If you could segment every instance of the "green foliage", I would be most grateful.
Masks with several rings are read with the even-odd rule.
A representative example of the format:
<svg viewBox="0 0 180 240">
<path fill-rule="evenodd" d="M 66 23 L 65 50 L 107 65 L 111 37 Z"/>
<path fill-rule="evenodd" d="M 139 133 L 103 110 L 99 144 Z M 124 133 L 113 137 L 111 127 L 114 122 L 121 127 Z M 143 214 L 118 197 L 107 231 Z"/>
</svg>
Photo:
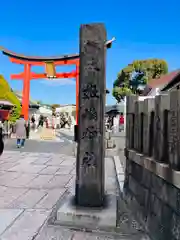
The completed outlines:
<svg viewBox="0 0 180 240">
<path fill-rule="evenodd" d="M 53 104 L 51 105 L 52 109 L 56 109 L 56 108 L 60 107 L 60 104 Z"/>
<path fill-rule="evenodd" d="M 43 103 L 40 99 L 39 101 L 38 99 L 37 104 L 42 105 L 43 105 Z"/>
<path fill-rule="evenodd" d="M 9 121 L 10 119 L 11 122 L 15 122 L 19 117 L 21 113 L 21 106 L 20 108 L 16 106 L 14 106 L 11 113 Z"/>
<path fill-rule="evenodd" d="M 55 114 L 56 110 L 56 108 L 60 107 L 60 105 L 58 104 L 53 104 L 51 105 L 52 113 L 53 114 Z"/>
<path fill-rule="evenodd" d="M 0 76 L 0 99 L 2 100 L 6 100 L 10 102 L 15 105 L 14 106 L 12 112 L 10 116 L 10 121 L 14 122 L 18 118 L 19 118 L 21 111 L 21 105 L 19 100 L 14 93 L 10 87 L 8 83 L 1 74 Z"/>
<path fill-rule="evenodd" d="M 126 96 L 132 94 L 132 93 L 131 89 L 125 86 L 121 87 L 114 87 L 112 91 L 112 94 L 118 102 L 121 102 L 124 98 Z"/>
<path fill-rule="evenodd" d="M 112 94 L 118 102 L 119 102 L 124 99 L 125 96 L 129 94 L 138 94 L 139 92 L 139 86 L 142 85 L 146 85 L 150 79 L 157 79 L 161 77 L 161 75 L 168 73 L 168 66 L 166 62 L 166 61 L 158 59 L 150 59 L 146 60 L 142 60 L 140 61 L 136 60 L 134 61 L 119 72 L 117 78 L 114 82 L 113 86 L 113 90 Z"/>
</svg>

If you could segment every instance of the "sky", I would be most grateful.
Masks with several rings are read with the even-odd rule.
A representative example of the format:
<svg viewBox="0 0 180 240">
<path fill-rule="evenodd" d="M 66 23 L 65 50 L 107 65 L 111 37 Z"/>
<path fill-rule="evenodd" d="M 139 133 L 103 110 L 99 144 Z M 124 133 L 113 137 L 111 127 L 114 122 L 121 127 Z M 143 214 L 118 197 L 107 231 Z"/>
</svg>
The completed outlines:
<svg viewBox="0 0 180 240">
<path fill-rule="evenodd" d="M 119 71 L 134 60 L 139 60 L 151 58 L 156 58 L 165 59 L 168 63 L 170 71 L 180 68 L 180 33 L 179 29 L 180 23 L 179 11 L 180 7 L 180 0 L 174 0 L 169 1 L 165 0 L 137 1 L 132 0 L 126 1 L 114 0 L 110 1 L 106 0 L 93 0 L 89 1 L 77 0 L 53 0 L 49 1 L 35 0 L 8 0 L 1 1 L 0 28 L 0 46 L 4 47 L 14 52 L 20 53 L 31 56 L 49 56 L 78 53 L 79 49 L 79 29 L 81 24 L 101 22 L 105 24 L 107 30 L 108 40 L 115 36 L 116 40 L 113 44 L 112 48 L 108 50 L 107 55 L 106 86 L 112 92 L 113 83 L 116 78 Z M 47 80 L 40 79 L 31 81 L 31 89 L 30 94 L 33 99 L 37 100 L 41 100 L 46 103 L 51 103 L 68 104 L 75 103 L 75 79 L 71 79 L 67 80 L 63 79 L 47 81 Z M 22 90 L 22 80 L 10 80 L 11 73 L 19 73 L 23 70 L 22 66 L 11 63 L 8 58 L 0 53 L 0 72 L 8 81 L 13 89 L 18 90 Z M 57 67 L 58 72 L 70 71 L 74 69 L 73 67 Z M 107 97 L 107 104 L 113 104 L 116 102 L 111 93 Z M 44 72 L 44 68 L 36 68 L 34 66 L 33 71 Z"/>
</svg>

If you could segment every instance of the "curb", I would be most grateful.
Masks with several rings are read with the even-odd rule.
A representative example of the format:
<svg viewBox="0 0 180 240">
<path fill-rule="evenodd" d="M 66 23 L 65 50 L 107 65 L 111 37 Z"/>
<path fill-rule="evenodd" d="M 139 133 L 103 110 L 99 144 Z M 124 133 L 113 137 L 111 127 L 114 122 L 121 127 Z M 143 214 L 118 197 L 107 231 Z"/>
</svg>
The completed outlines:
<svg viewBox="0 0 180 240">
<path fill-rule="evenodd" d="M 131 219 L 131 222 L 133 222 L 136 224 L 137 230 L 143 234 L 143 238 L 141 239 L 147 240 L 151 240 L 151 238 L 150 238 L 145 230 L 145 228 L 143 225 L 143 224 L 139 218 L 133 211 L 129 206 L 128 200 L 127 200 L 125 191 L 124 191 L 125 173 L 125 168 L 124 170 L 125 162 L 123 165 L 123 160 L 118 156 L 114 156 L 113 158 L 115 166 L 116 176 L 117 182 L 119 189 L 119 195 L 121 200 L 124 204 L 124 206 L 126 210 L 129 214 L 129 218 Z"/>
<path fill-rule="evenodd" d="M 119 188 L 120 193 L 121 197 L 123 194 L 124 182 L 125 178 L 125 174 L 123 166 L 120 160 L 119 156 L 113 156 L 114 163 L 115 165 L 116 177 Z"/>
</svg>

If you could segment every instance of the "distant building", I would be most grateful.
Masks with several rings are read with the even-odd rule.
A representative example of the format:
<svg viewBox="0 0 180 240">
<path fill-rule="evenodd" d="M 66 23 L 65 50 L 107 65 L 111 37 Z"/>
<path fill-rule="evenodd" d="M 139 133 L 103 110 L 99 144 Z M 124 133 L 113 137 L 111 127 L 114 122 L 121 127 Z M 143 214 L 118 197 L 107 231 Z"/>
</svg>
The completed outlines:
<svg viewBox="0 0 180 240">
<path fill-rule="evenodd" d="M 180 70 L 175 70 L 177 71 L 174 71 L 162 76 L 158 79 L 153 79 L 149 81 L 144 90 L 142 95 L 145 96 L 155 96 L 163 92 L 169 91 L 173 89 L 179 89 L 180 85 Z"/>
<path fill-rule="evenodd" d="M 30 98 L 29 103 L 29 115 L 31 115 L 35 113 L 36 113 L 40 106 L 41 105 L 37 104 L 38 103 Z M 14 91 L 13 89 L 13 91 L 21 103 L 22 105 L 22 99 L 23 95 L 22 92 L 18 91 Z"/>
<path fill-rule="evenodd" d="M 52 115 L 52 109 L 48 107 L 44 106 L 40 106 L 38 110 L 37 109 L 36 114 L 45 116 L 46 117 L 51 117 Z"/>
<path fill-rule="evenodd" d="M 14 105 L 10 102 L 6 100 L 0 100 L 0 118 L 4 120 L 8 120 L 12 109 Z"/>
<path fill-rule="evenodd" d="M 120 104 L 110 105 L 106 105 L 105 110 L 105 114 L 108 115 L 120 115 L 118 114 L 123 113 L 124 115 L 125 103 L 123 102 L 118 103 Z"/>
<path fill-rule="evenodd" d="M 74 104 L 66 104 L 64 105 L 59 106 L 61 107 L 56 108 L 56 113 L 67 113 L 72 116 L 75 117 L 76 117 L 76 105 Z"/>
</svg>

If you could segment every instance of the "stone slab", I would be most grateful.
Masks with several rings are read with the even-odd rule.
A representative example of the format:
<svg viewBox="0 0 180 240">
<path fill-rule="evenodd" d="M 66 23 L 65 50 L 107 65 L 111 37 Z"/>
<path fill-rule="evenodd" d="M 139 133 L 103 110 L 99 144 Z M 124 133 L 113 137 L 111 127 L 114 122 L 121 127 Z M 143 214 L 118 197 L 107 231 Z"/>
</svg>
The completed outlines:
<svg viewBox="0 0 180 240">
<path fill-rule="evenodd" d="M 57 188 L 59 189 L 50 190 L 47 195 L 43 198 L 36 204 L 34 208 L 36 209 L 40 208 L 38 209 L 52 209 L 53 207 L 62 196 L 65 192 L 66 188 L 62 189 Z"/>
<path fill-rule="evenodd" d="M 114 161 L 116 174 L 117 182 L 119 187 L 120 195 L 122 196 L 124 189 L 125 174 L 124 169 L 122 163 L 122 162 L 119 157 L 120 156 L 114 156 Z"/>
<path fill-rule="evenodd" d="M 37 210 L 27 210 L 15 221 L 13 225 L 4 232 L 0 237 L 1 240 L 29 240 L 34 238 L 34 237 L 38 232 L 40 228 L 45 222 L 49 215 L 49 211 L 43 211 L 39 210 L 35 209 Z"/>
<path fill-rule="evenodd" d="M 111 139 L 107 140 L 107 148 L 108 148 L 110 149 L 115 148 L 115 140 Z"/>
<path fill-rule="evenodd" d="M 73 176 L 67 175 L 55 175 L 49 182 L 44 185 L 44 188 L 49 189 L 62 188 L 69 182 L 72 177 Z"/>
<path fill-rule="evenodd" d="M 30 189 L 30 190 L 25 193 L 25 194 L 21 196 L 10 204 L 9 208 L 14 208 L 19 209 L 17 208 L 24 209 L 28 208 L 30 209 L 34 207 L 42 198 L 46 196 L 46 195 L 45 191 L 41 190 Z"/>
<path fill-rule="evenodd" d="M 106 153 L 105 151 L 106 157 L 110 157 L 118 155 L 118 148 L 116 147 L 111 149 L 106 149 Z"/>
<path fill-rule="evenodd" d="M 46 227 L 40 232 L 36 238 L 36 240 L 73 240 L 73 238 L 74 232 L 68 229 L 64 229 L 62 226 L 62 228 L 58 226 L 59 227 L 53 226 L 48 226 Z M 82 239 L 85 240 L 87 239 Z"/>
<path fill-rule="evenodd" d="M 127 152 L 128 150 L 129 159 L 134 162 L 140 165 L 144 168 L 148 170 L 161 178 L 172 184 L 178 188 L 180 188 L 180 172 L 178 171 L 176 171 L 169 167 L 169 165 L 167 164 L 156 162 L 153 158 L 147 157 L 142 154 L 140 154 L 133 150 L 128 149 Z"/>
<path fill-rule="evenodd" d="M 27 192 L 27 189 L 23 188 L 9 188 L 9 186 L 6 190 L 6 192 L 5 190 L 0 198 L 0 208 L 5 208 L 15 200 L 23 195 Z M 16 207 L 15 209 L 17 209 Z"/>
<path fill-rule="evenodd" d="M 28 188 L 43 188 L 53 177 L 53 175 L 40 175 L 30 181 L 27 185 Z"/>
<path fill-rule="evenodd" d="M 8 181 L 5 185 L 7 186 L 14 187 L 26 187 L 28 183 L 29 183 L 39 175 L 35 174 L 32 174 L 24 173 L 17 178 L 12 181 Z"/>
<path fill-rule="evenodd" d="M 57 175 L 61 175 L 66 174 L 64 175 L 69 174 L 70 174 L 71 171 L 75 169 L 75 168 L 74 164 L 73 166 L 60 166 L 60 168 L 58 170 L 55 174 Z"/>
<path fill-rule="evenodd" d="M 71 195 L 70 194 L 60 207 L 57 212 L 57 216 L 56 223 L 57 224 L 64 226 L 75 227 L 79 228 L 92 229 L 111 229 L 116 227 L 117 212 L 116 210 L 117 204 L 117 200 L 115 195 L 107 195 L 106 197 L 107 203 L 105 207 L 103 208 L 90 208 L 76 207 L 73 203 L 73 196 Z"/>
<path fill-rule="evenodd" d="M 46 168 L 42 170 L 39 174 L 42 175 L 52 175 L 56 173 L 58 171 L 59 167 L 60 166 L 47 166 Z"/>
<path fill-rule="evenodd" d="M 0 235 L 14 222 L 16 218 L 17 218 L 22 214 L 23 210 L 15 209 L 0 209 Z"/>
<path fill-rule="evenodd" d="M 105 133 L 105 139 L 108 140 L 110 139 L 110 133 L 111 132 L 107 131 Z"/>
</svg>

